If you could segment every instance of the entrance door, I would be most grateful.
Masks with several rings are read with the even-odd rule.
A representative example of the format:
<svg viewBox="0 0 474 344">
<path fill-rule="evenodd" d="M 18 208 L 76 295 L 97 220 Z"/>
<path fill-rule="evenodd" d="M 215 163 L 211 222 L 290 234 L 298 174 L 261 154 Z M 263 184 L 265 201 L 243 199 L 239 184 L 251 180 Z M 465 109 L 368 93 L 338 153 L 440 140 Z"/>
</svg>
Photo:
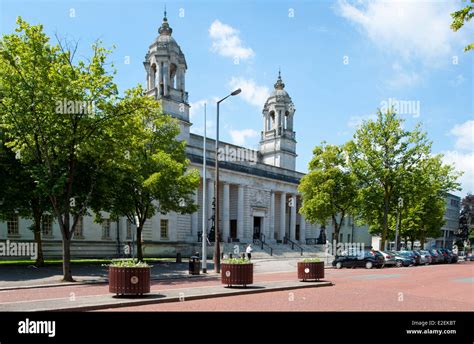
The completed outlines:
<svg viewBox="0 0 474 344">
<path fill-rule="evenodd" d="M 230 220 L 230 236 L 232 241 L 236 241 L 234 240 L 237 239 L 237 220 Z"/>
<path fill-rule="evenodd" d="M 300 239 L 300 226 L 301 225 L 297 224 L 295 230 L 295 238 L 298 242 Z"/>
<path fill-rule="evenodd" d="M 253 238 L 256 239 L 260 239 L 261 227 L 261 217 L 254 217 Z"/>
</svg>

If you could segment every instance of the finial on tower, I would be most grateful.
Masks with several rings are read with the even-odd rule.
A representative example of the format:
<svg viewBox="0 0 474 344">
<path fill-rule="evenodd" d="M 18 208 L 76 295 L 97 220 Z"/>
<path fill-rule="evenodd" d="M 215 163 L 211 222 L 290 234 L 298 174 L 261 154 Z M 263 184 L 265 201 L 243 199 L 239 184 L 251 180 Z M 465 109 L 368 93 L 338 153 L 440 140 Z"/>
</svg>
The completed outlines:
<svg viewBox="0 0 474 344">
<path fill-rule="evenodd" d="M 172 28 L 169 26 L 167 18 L 166 4 L 164 8 L 164 13 L 163 22 L 158 31 L 160 35 L 171 35 L 172 31 Z"/>
<path fill-rule="evenodd" d="M 274 88 L 276 89 L 280 89 L 280 90 L 284 89 L 285 85 L 282 81 L 281 76 L 281 72 L 280 67 L 278 73 L 278 78 L 276 83 L 274 84 Z"/>
</svg>

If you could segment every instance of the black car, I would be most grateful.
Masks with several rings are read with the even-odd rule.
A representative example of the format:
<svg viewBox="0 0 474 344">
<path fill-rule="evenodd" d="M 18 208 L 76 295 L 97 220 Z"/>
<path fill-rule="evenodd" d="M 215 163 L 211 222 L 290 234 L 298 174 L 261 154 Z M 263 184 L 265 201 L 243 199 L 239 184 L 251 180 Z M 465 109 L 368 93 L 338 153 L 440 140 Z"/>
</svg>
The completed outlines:
<svg viewBox="0 0 474 344">
<path fill-rule="evenodd" d="M 397 268 L 398 267 L 402 267 L 403 266 L 405 267 L 416 264 L 415 263 L 415 259 L 408 256 L 401 255 L 397 252 L 393 251 L 389 251 L 395 258 Z"/>
<path fill-rule="evenodd" d="M 413 251 L 398 251 L 397 254 L 404 257 L 414 260 L 414 264 L 416 265 L 419 265 L 421 261 L 421 256 L 415 252 Z"/>
<path fill-rule="evenodd" d="M 370 269 L 373 267 L 382 267 L 384 264 L 384 259 L 383 255 L 379 252 L 375 251 L 364 251 L 357 255 L 352 255 L 336 256 L 332 264 L 332 265 L 338 269 L 345 267 L 352 267 L 350 268 L 359 267 L 364 267 Z"/>
<path fill-rule="evenodd" d="M 443 254 L 443 255 L 445 258 L 445 263 L 456 263 L 458 260 L 458 255 L 454 253 L 449 249 L 443 248 L 445 249 L 439 249 Z"/>
<path fill-rule="evenodd" d="M 432 259 L 432 264 L 443 263 L 444 261 L 444 257 L 439 251 L 435 249 L 432 249 L 428 251 L 431 255 Z"/>
</svg>

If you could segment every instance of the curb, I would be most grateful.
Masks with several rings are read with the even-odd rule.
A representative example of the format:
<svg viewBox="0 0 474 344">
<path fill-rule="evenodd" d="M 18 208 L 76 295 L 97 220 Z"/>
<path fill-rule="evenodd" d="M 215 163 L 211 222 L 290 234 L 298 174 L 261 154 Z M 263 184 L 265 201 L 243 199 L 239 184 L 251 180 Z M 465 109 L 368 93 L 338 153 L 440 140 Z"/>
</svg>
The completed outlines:
<svg viewBox="0 0 474 344">
<path fill-rule="evenodd" d="M 143 299 L 134 301 L 126 302 L 104 304 L 72 307 L 68 307 L 52 310 L 33 310 L 33 312 L 43 311 L 52 312 L 75 311 L 90 311 L 107 309 L 156 304 L 162 303 L 181 302 L 192 300 L 206 299 L 233 296 L 245 295 L 288 290 L 334 286 L 333 282 L 325 281 L 321 281 L 316 284 L 309 282 L 301 282 L 302 285 L 269 287 L 262 287 L 258 289 L 247 288 L 239 289 L 232 289 L 237 291 L 233 292 L 225 292 L 223 291 L 231 289 L 223 286 L 224 290 L 221 292 L 218 292 L 211 294 L 193 295 L 187 296 L 183 299 L 182 297 L 172 296 L 155 299 Z M 154 294 L 157 296 L 161 294 Z M 257 287 L 259 285 L 253 285 Z"/>
</svg>

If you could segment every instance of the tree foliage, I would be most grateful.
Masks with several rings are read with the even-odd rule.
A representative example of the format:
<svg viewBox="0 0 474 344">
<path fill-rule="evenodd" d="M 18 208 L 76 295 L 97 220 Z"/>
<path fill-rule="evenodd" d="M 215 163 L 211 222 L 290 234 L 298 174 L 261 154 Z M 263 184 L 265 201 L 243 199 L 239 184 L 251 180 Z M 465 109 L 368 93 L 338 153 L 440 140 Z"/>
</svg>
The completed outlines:
<svg viewBox="0 0 474 344">
<path fill-rule="evenodd" d="M 358 201 L 358 209 L 359 219 L 368 225 L 371 233 L 381 235 L 383 248 L 387 239 L 393 238 L 396 225 L 397 212 L 400 212 L 400 228 L 404 235 L 416 239 L 423 240 L 428 236 L 437 234 L 442 225 L 442 216 L 444 216 L 444 198 L 449 190 L 458 189 L 459 185 L 456 181 L 459 175 L 451 166 L 442 164 L 440 156 L 432 157 L 431 152 L 431 143 L 418 125 L 410 131 L 403 128 L 403 120 L 398 117 L 391 108 L 384 112 L 378 111 L 376 120 L 365 121 L 357 130 L 352 141 L 347 144 L 349 155 L 349 166 L 357 178 L 359 190 Z M 404 201 L 404 207 L 400 210 L 398 205 L 400 196 Z"/>
<path fill-rule="evenodd" d="M 451 13 L 451 18 L 452 16 L 453 20 L 451 24 L 451 28 L 453 31 L 457 31 L 460 29 L 468 22 L 474 17 L 474 5 L 466 5 L 465 7 L 460 10 Z M 468 51 L 474 49 L 474 42 L 467 45 L 464 49 L 464 51 Z"/>
<path fill-rule="evenodd" d="M 158 102 L 147 96 L 142 88 L 138 87 L 127 92 L 125 97 L 117 105 L 119 111 L 133 114 L 123 124 L 124 132 L 128 133 L 122 140 L 123 151 L 122 158 L 114 161 L 110 166 L 110 173 L 106 174 L 108 178 L 104 182 L 104 192 L 97 196 L 107 200 L 105 210 L 109 211 L 113 217 L 125 216 L 137 227 L 137 258 L 141 261 L 143 257 L 141 241 L 143 226 L 156 212 L 167 213 L 171 211 L 181 213 L 191 213 L 197 211 L 197 206 L 193 201 L 194 192 L 199 186 L 199 172 L 195 170 L 188 170 L 189 163 L 185 154 L 185 141 L 178 141 L 176 138 L 179 133 L 179 127 L 174 119 L 162 113 Z"/>
<path fill-rule="evenodd" d="M 310 223 L 319 223 L 324 226 L 331 219 L 334 228 L 335 240 L 339 240 L 339 232 L 345 216 L 352 213 L 355 204 L 357 193 L 355 175 L 348 169 L 347 162 L 347 155 L 343 146 L 330 145 L 323 143 L 313 149 L 313 157 L 309 165 L 309 173 L 302 178 L 298 191 L 302 194 L 303 203 L 300 211 Z"/>
</svg>

